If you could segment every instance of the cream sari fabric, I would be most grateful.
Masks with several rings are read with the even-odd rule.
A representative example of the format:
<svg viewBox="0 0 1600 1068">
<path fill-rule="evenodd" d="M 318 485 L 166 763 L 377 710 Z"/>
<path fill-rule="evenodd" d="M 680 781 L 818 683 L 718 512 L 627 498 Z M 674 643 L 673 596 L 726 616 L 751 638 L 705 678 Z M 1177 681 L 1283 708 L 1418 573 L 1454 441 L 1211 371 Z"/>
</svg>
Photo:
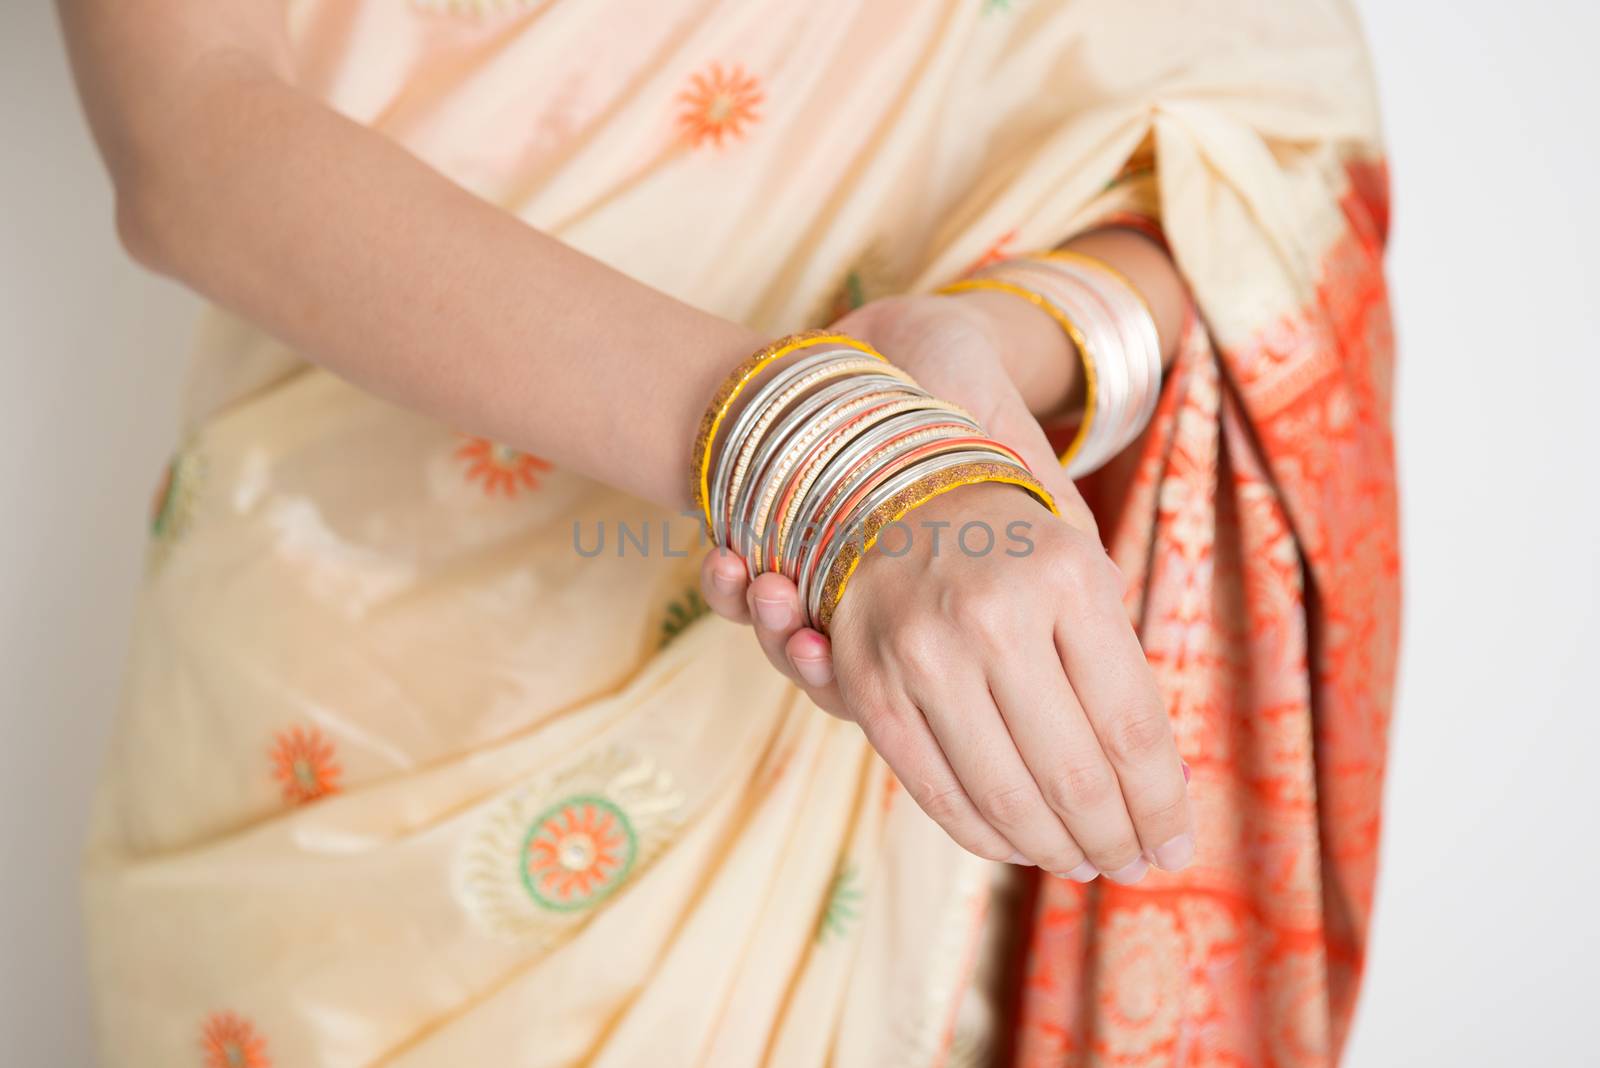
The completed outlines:
<svg viewBox="0 0 1600 1068">
<path fill-rule="evenodd" d="M 1200 1063 L 1204 1035 L 1228 1027 L 1234 1063 L 1317 1064 L 1333 1057 L 1350 1001 L 1325 952 L 1306 958 L 1317 976 L 1285 1005 L 1259 1001 L 1270 954 L 1217 982 L 1172 968 L 1097 985 L 1095 964 L 1131 945 L 1091 897 L 1044 904 L 1073 917 L 1076 942 L 1018 907 L 1005 910 L 1030 933 L 1028 988 L 1014 1026 L 971 992 L 995 868 L 955 848 L 904 794 L 853 727 L 820 714 L 766 665 L 747 632 L 706 616 L 695 591 L 695 523 L 373 399 L 217 311 L 200 331 L 185 441 L 160 492 L 127 685 L 88 856 L 86 897 L 99 1037 L 107 1066 L 937 1065 L 1010 1049 L 1037 1062 Z M 1278 459 L 1246 430 L 1343 376 L 1387 386 L 1386 364 L 1341 371 L 1338 345 L 1299 345 L 1247 385 L 1227 431 L 1227 359 L 1317 304 L 1327 254 L 1349 235 L 1350 161 L 1375 156 L 1377 136 L 1362 45 L 1345 5 L 1016 0 L 733 2 L 300 0 L 289 7 L 302 85 L 536 227 L 690 302 L 777 333 L 823 321 L 866 298 L 938 284 L 986 258 L 1054 243 L 1110 215 L 1136 211 L 1163 224 L 1210 331 L 1195 330 L 1137 476 L 1103 486 L 1096 501 L 1118 562 L 1140 582 L 1129 609 L 1184 595 L 1213 606 L 1186 625 L 1193 645 L 1252 624 L 1251 610 L 1163 572 L 1163 509 L 1189 485 L 1162 476 L 1187 404 L 1211 396 L 1188 437 L 1236 433 L 1261 473 L 1257 504 L 1284 520 L 1273 566 L 1298 576 L 1324 505 L 1263 473 Z M 1164 670 L 1204 819 L 1196 873 L 1149 880 L 1139 908 L 1253 891 L 1239 783 L 1258 781 L 1239 744 L 1203 735 L 1194 678 Z M 1265 880 L 1293 897 L 1300 940 L 1359 957 L 1371 873 L 1336 857 L 1339 813 L 1319 810 L 1310 745 L 1289 754 L 1298 851 Z M 1305 651 L 1321 610 L 1286 578 L 1284 638 L 1270 669 L 1291 680 L 1277 710 L 1291 737 L 1310 739 L 1324 650 Z M 1393 633 L 1381 632 L 1353 698 L 1366 725 L 1362 791 L 1376 788 Z M 1386 463 L 1387 393 L 1356 404 L 1362 449 Z M 1210 542 L 1218 511 L 1201 506 L 1187 546 Z M 1393 610 L 1388 565 L 1365 600 Z M 1312 1019 L 1293 1050 L 1265 1037 Z M 1317 871 L 1331 864 L 1340 878 L 1333 907 Z"/>
</svg>

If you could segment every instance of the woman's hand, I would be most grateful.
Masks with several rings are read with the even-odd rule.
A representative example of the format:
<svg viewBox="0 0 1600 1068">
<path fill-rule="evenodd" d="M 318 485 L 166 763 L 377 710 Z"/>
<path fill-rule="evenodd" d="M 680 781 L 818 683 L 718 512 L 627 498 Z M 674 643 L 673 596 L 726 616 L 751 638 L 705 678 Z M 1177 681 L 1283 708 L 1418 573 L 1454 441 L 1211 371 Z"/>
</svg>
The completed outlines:
<svg viewBox="0 0 1600 1068">
<path fill-rule="evenodd" d="M 960 296 L 897 296 L 869 303 L 840 319 L 833 327 L 876 346 L 936 396 L 965 407 L 993 437 L 1017 450 L 1048 488 L 1068 521 L 1093 535 L 1094 518 L 1059 465 L 1035 417 L 1029 411 L 1004 361 L 1006 345 L 1033 349 L 1032 366 L 1045 370 L 1074 360 L 1053 320 L 1008 296 L 980 293 Z M 781 575 L 768 572 L 749 584 L 743 561 L 729 552 L 713 549 L 704 560 L 701 579 L 702 592 L 713 611 L 735 622 L 752 623 L 761 646 L 774 666 L 807 692 L 814 702 L 834 715 L 851 718 L 833 681 L 833 661 L 827 637 L 801 626 L 796 587 Z M 1002 320 L 990 312 L 997 308 L 1025 314 L 1019 319 Z"/>
<path fill-rule="evenodd" d="M 1187 865 L 1194 849 L 1183 772 L 1154 682 L 1122 607 L 1122 580 L 1098 543 L 1092 519 L 1052 456 L 1042 433 L 1001 364 L 996 335 L 973 305 L 946 298 L 912 297 L 870 304 L 837 325 L 881 347 L 933 392 L 968 407 L 994 436 L 1018 449 L 1055 493 L 1069 522 L 1056 521 L 1011 486 L 974 486 L 951 492 L 906 517 L 915 535 L 904 554 L 872 553 L 864 560 L 834 621 L 834 642 L 800 626 L 795 587 L 780 575 L 764 574 L 747 587 L 742 562 L 724 553 L 709 553 L 703 574 L 707 602 L 728 618 L 752 621 L 768 658 L 830 712 L 856 720 L 920 805 L 965 848 L 991 859 L 1027 862 L 1082 880 L 1104 871 L 1120 882 L 1139 880 L 1150 861 L 1171 869 Z M 962 527 L 983 523 L 972 543 L 980 549 L 994 536 L 990 550 L 970 556 L 956 541 Z M 1026 524 L 1026 547 L 1009 537 L 1018 522 Z"/>
</svg>

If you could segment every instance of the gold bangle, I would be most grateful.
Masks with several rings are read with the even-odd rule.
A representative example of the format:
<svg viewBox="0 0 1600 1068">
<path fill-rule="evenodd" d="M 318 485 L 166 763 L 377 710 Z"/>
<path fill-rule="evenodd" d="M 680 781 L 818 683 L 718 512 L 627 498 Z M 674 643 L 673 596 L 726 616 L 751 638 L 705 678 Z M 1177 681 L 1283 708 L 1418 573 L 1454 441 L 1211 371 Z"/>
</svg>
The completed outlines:
<svg viewBox="0 0 1600 1068">
<path fill-rule="evenodd" d="M 1084 370 L 1085 386 L 1084 415 L 1073 438 L 1058 457 L 1063 468 L 1070 463 L 1088 437 L 1094 414 L 1097 397 L 1097 375 L 1094 361 L 1082 332 L 1055 304 L 1036 292 L 1014 283 L 998 279 L 980 277 L 960 280 L 940 288 L 936 293 L 945 295 L 974 290 L 990 290 L 1008 293 L 1023 299 L 1046 313 L 1061 327 L 1075 347 Z"/>
<path fill-rule="evenodd" d="M 849 538 L 832 563 L 821 595 L 817 621 L 820 630 L 826 632 L 848 584 L 864 556 L 878 541 L 884 529 L 913 510 L 956 488 L 981 483 L 1000 483 L 1018 486 L 1028 492 L 1054 515 L 1060 514 L 1051 494 L 1031 473 L 1015 464 L 996 461 L 972 461 L 929 474 L 913 483 L 874 510 L 862 523 L 863 539 Z"/>
<path fill-rule="evenodd" d="M 837 343 L 855 348 L 882 361 L 883 356 L 866 343 L 847 335 L 820 330 L 792 334 L 778 340 L 752 354 L 735 367 L 720 385 L 703 415 L 694 443 L 691 458 L 692 493 L 696 507 L 704 516 L 709 532 L 713 527 L 709 504 L 709 477 L 711 450 L 716 433 L 736 398 L 748 382 L 770 364 L 800 349 L 824 342 Z"/>
</svg>

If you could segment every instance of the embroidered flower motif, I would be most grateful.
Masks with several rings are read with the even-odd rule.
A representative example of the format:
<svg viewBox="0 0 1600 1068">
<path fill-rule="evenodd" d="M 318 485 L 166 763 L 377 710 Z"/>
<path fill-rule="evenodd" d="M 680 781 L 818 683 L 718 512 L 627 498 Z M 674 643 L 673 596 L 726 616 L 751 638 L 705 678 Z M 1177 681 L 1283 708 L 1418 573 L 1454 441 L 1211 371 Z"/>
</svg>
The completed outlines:
<svg viewBox="0 0 1600 1068">
<path fill-rule="evenodd" d="M 1011 255 L 1010 248 L 1018 238 L 1018 231 L 1014 228 L 1007 231 L 994 240 L 982 253 L 961 271 L 961 277 L 973 274 L 983 268 L 1006 259 Z"/>
<path fill-rule="evenodd" d="M 810 320 L 820 327 L 831 324 L 850 312 L 882 296 L 901 290 L 903 286 L 899 273 L 878 244 L 866 247 L 819 304 Z"/>
<path fill-rule="evenodd" d="M 196 498 L 204 470 L 204 463 L 200 453 L 192 446 L 186 445 L 175 454 L 164 471 L 151 503 L 150 524 L 151 549 L 150 564 L 154 569 L 162 564 L 190 527 Z"/>
<path fill-rule="evenodd" d="M 728 71 L 714 61 L 707 71 L 692 76 L 689 88 L 679 94 L 678 99 L 683 105 L 678 117 L 678 125 L 686 141 L 694 148 L 709 140 L 721 147 L 725 137 L 736 141 L 744 136 L 746 126 L 760 120 L 756 107 L 765 99 L 757 80 L 736 64 Z"/>
<path fill-rule="evenodd" d="M 271 1068 L 271 1062 L 267 1054 L 265 1039 L 258 1035 L 250 1022 L 231 1012 L 213 1013 L 204 1024 L 201 1041 L 205 1068 Z"/>
<path fill-rule="evenodd" d="M 535 781 L 489 807 L 458 858 L 455 880 L 458 898 L 476 923 L 492 933 L 531 939 L 548 946 L 585 919 L 591 909 L 640 872 L 670 843 L 681 825 L 684 798 L 664 771 L 623 747 L 612 747 L 586 755 L 573 765 Z"/>
<path fill-rule="evenodd" d="M 600 796 L 577 796 L 558 802 L 535 820 L 523 846 L 523 881 L 534 900 L 544 907 L 561 911 L 587 908 L 605 897 L 621 883 L 631 868 L 637 852 L 637 839 L 625 814 L 617 805 Z"/>
<path fill-rule="evenodd" d="M 857 867 L 851 862 L 845 861 L 840 866 L 831 882 L 824 907 L 819 920 L 815 938 L 817 945 L 826 944 L 830 938 L 844 937 L 859 917 L 859 907 L 864 896 Z"/>
<path fill-rule="evenodd" d="M 709 613 L 709 608 L 698 589 L 690 588 L 682 597 L 668 605 L 665 618 L 661 625 L 661 638 L 657 649 L 664 648 L 687 629 L 692 624 Z"/>
<path fill-rule="evenodd" d="M 335 762 L 333 746 L 315 726 L 305 727 L 296 726 L 276 735 L 276 743 L 271 754 L 274 778 L 280 783 L 284 799 L 291 804 L 304 804 L 338 792 L 342 768 Z"/>
<path fill-rule="evenodd" d="M 538 474 L 551 470 L 551 465 L 541 458 L 480 437 L 467 436 L 464 442 L 456 451 L 455 456 L 466 464 L 466 476 L 469 480 L 481 482 L 487 495 L 501 494 L 510 498 L 522 491 L 535 489 L 539 485 Z"/>
</svg>

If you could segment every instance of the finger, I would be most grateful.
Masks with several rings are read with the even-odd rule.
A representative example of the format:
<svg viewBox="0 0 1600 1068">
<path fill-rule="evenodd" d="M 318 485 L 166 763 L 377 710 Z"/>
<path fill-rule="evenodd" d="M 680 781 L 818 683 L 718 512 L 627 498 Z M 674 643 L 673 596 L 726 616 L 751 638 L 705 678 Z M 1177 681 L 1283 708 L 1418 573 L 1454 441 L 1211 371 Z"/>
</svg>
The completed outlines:
<svg viewBox="0 0 1600 1068">
<path fill-rule="evenodd" d="M 1134 825 L 1125 807 L 1116 776 L 1068 680 L 1052 639 L 1041 634 L 1035 644 L 1013 648 L 990 676 L 990 688 L 1014 742 L 1047 804 L 1059 817 L 1093 869 L 1118 883 L 1133 883 L 1142 878 L 1148 869 Z"/>
<path fill-rule="evenodd" d="M 702 594 L 707 604 L 717 615 L 737 623 L 748 623 L 750 618 L 745 595 L 748 582 L 745 566 L 740 558 L 725 548 L 712 548 L 703 559 L 700 581 Z"/>
<path fill-rule="evenodd" d="M 923 710 L 935 738 L 966 793 L 985 821 L 1013 844 L 1030 862 L 1051 873 L 1074 873 L 1085 857 L 1055 812 L 1046 803 L 1004 723 L 980 671 L 966 678 L 951 678 L 947 659 L 942 677 L 928 674 L 909 693 Z"/>
<path fill-rule="evenodd" d="M 842 717 L 846 715 L 846 707 L 834 675 L 831 645 L 826 637 L 815 630 L 801 628 L 793 633 L 786 643 L 785 652 L 811 699 L 826 711 Z"/>
<path fill-rule="evenodd" d="M 1147 661 L 1122 604 L 1120 584 L 1098 556 L 1104 555 L 1093 545 L 1093 554 L 1081 553 L 1068 581 L 1072 619 L 1057 626 L 1056 644 L 1068 676 L 1120 786 L 1122 798 L 1144 851 L 1164 870 L 1180 870 L 1192 861 L 1196 845 L 1183 770 L 1168 716 Z"/>
<path fill-rule="evenodd" d="M 805 682 L 789 659 L 786 647 L 789 639 L 801 626 L 802 620 L 797 589 L 791 581 L 780 574 L 768 572 L 758 576 L 749 585 L 746 596 L 752 625 L 760 645 L 771 663 L 792 680 L 803 686 Z"/>
<path fill-rule="evenodd" d="M 875 708 L 854 717 L 870 743 L 890 767 L 912 800 L 964 850 L 990 860 L 1026 864 L 1026 859 L 1005 836 L 984 819 L 962 785 L 930 731 L 923 714 L 906 700 L 893 709 Z"/>
</svg>

